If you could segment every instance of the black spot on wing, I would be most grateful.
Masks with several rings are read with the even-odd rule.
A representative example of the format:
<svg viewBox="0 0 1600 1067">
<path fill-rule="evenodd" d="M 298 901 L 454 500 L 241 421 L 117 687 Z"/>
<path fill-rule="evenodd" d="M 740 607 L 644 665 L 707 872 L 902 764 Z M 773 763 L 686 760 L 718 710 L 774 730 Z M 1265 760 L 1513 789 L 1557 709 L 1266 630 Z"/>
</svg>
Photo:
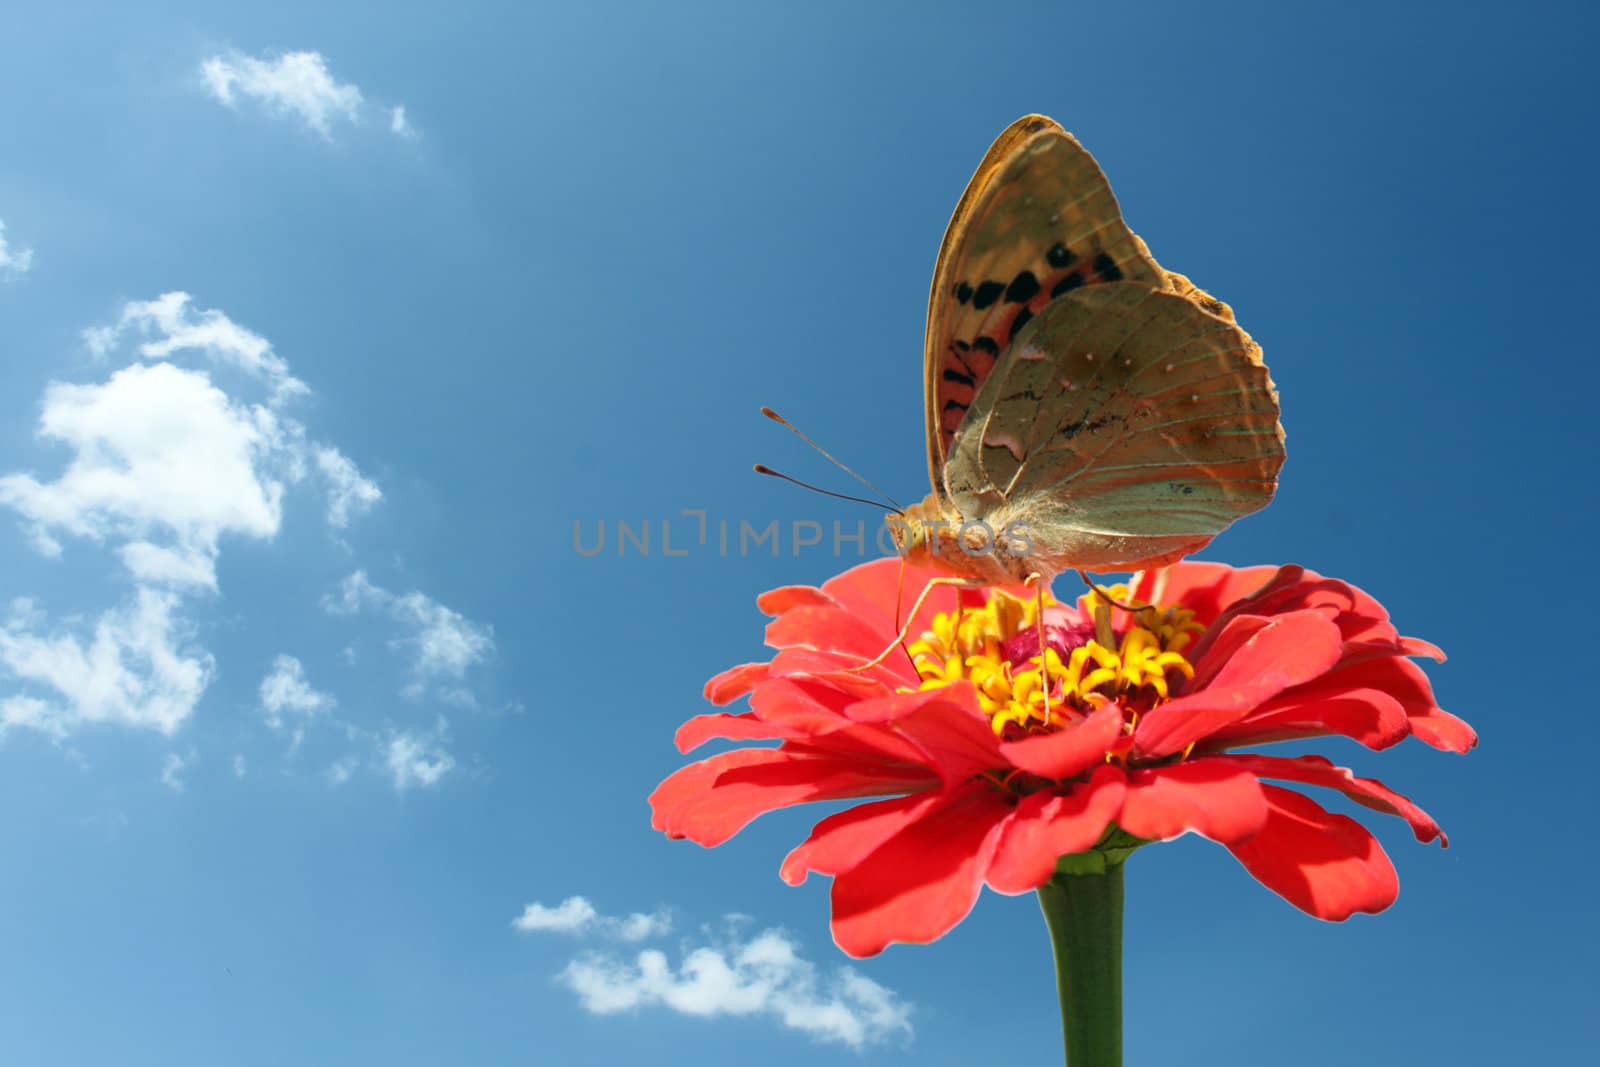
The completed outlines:
<svg viewBox="0 0 1600 1067">
<path fill-rule="evenodd" d="M 1005 291 L 1004 298 L 1007 303 L 1025 303 L 1040 291 L 1039 281 L 1031 271 L 1022 270 L 1012 281 Z"/>
<path fill-rule="evenodd" d="M 1005 291 L 1006 287 L 1004 283 L 993 281 L 985 281 L 977 289 L 972 300 L 972 308 L 981 310 L 994 304 Z"/>
<path fill-rule="evenodd" d="M 999 348 L 995 341 L 985 336 L 979 336 L 972 341 L 971 345 L 971 349 L 982 351 L 987 353 L 992 356 L 998 356 L 999 352 Z"/>
<path fill-rule="evenodd" d="M 1051 290 L 1051 298 L 1058 297 L 1085 284 L 1085 280 L 1081 272 L 1073 271 L 1061 279 Z"/>
<path fill-rule="evenodd" d="M 974 384 L 974 378 L 966 374 L 963 374 L 953 369 L 945 369 L 942 374 L 943 380 L 959 383 L 970 387 Z"/>
<path fill-rule="evenodd" d="M 967 282 L 960 282 L 955 289 L 954 294 L 959 303 L 963 305 L 967 304 L 972 297 L 973 293 L 972 287 Z"/>
<path fill-rule="evenodd" d="M 1010 341 L 1015 341 L 1016 337 L 1033 316 L 1033 312 L 1024 306 L 1018 312 L 1011 324 L 1009 334 Z"/>
<path fill-rule="evenodd" d="M 1047 253 L 1047 260 L 1052 268 L 1063 269 L 1071 266 L 1078 258 L 1071 250 L 1061 243 L 1057 243 L 1050 248 Z"/>
<path fill-rule="evenodd" d="M 1121 280 L 1124 276 L 1121 270 L 1110 256 L 1103 252 L 1096 256 L 1093 265 L 1096 272 L 1103 281 L 1110 282 Z"/>
</svg>

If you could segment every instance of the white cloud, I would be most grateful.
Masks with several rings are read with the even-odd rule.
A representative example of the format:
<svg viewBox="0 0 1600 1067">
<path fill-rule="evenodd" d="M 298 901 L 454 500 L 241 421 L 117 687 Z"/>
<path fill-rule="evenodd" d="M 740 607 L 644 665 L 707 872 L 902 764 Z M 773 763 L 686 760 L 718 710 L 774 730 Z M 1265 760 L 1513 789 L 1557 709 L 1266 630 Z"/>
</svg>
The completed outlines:
<svg viewBox="0 0 1600 1067">
<path fill-rule="evenodd" d="M 279 531 L 283 485 L 267 471 L 281 435 L 277 419 L 265 408 L 235 404 L 200 372 L 160 364 L 126 366 L 101 385 L 50 384 L 45 395 L 38 435 L 67 444 L 75 454 L 58 480 L 43 483 L 28 473 L 0 476 L 0 502 L 14 508 L 33 524 L 35 543 L 49 554 L 59 554 L 58 531 L 95 540 L 124 539 L 123 561 L 139 580 L 215 587 L 214 561 L 220 536 L 229 533 L 269 540 Z M 173 543 L 163 546 L 148 542 L 152 536 L 163 536 Z"/>
<path fill-rule="evenodd" d="M 181 793 L 185 790 L 185 784 L 180 777 L 181 772 L 187 767 L 189 760 L 174 753 L 168 753 L 159 777 L 160 782 L 174 792 Z"/>
<path fill-rule="evenodd" d="M 512 923 L 513 927 L 522 932 L 545 931 L 577 933 L 591 926 L 600 916 L 588 900 L 580 896 L 572 896 L 553 908 L 535 902 L 526 905 L 524 911 Z"/>
<path fill-rule="evenodd" d="M 28 272 L 32 268 L 33 250 L 26 248 L 12 249 L 5 236 L 5 223 L 0 219 L 0 278 L 14 279 Z M 400 122 L 404 122 L 403 109 L 397 109 L 400 114 Z"/>
<path fill-rule="evenodd" d="M 324 773 L 330 785 L 335 786 L 342 785 L 349 781 L 358 765 L 357 759 L 351 755 L 339 759 L 330 764 Z"/>
<path fill-rule="evenodd" d="M 570 962 L 557 979 L 576 994 L 583 1009 L 604 1016 L 655 1005 L 698 1018 L 762 1016 L 821 1041 L 839 1043 L 855 1048 L 911 1036 L 910 1007 L 898 995 L 851 968 L 841 968 L 826 980 L 819 977 L 816 966 L 800 956 L 798 945 L 781 931 L 768 929 L 743 942 L 736 938 L 685 948 L 682 961 L 675 970 L 666 953 L 656 949 L 641 950 L 631 961 L 610 954 L 588 953 Z"/>
<path fill-rule="evenodd" d="M 211 94 L 226 107 L 235 108 L 239 95 L 255 100 L 270 114 L 281 116 L 297 116 L 310 128 L 326 138 L 331 138 L 330 122 L 341 119 L 354 124 L 360 121 L 363 99 L 360 90 L 354 84 L 341 84 L 334 79 L 323 56 L 313 50 L 287 53 L 270 60 L 233 53 L 208 58 L 201 64 L 201 74 Z"/>
<path fill-rule="evenodd" d="M 414 731 L 400 731 L 390 734 L 383 744 L 383 757 L 396 791 L 403 791 L 415 787 L 433 787 L 455 766 L 455 759 L 438 744 L 438 731 L 433 734 L 426 734 Z"/>
<path fill-rule="evenodd" d="M 390 109 L 390 129 L 393 134 L 404 138 L 413 139 L 419 136 L 416 130 L 410 123 L 406 114 L 405 106 L 395 106 Z"/>
<path fill-rule="evenodd" d="M 16 681 L 51 693 L 48 699 L 23 694 L 7 698 L 0 706 L 0 726 L 24 725 L 60 737 L 85 724 L 114 723 L 171 734 L 188 718 L 215 672 L 211 655 L 193 647 L 188 629 L 176 615 L 177 595 L 167 591 L 140 587 L 126 605 L 103 613 L 84 636 L 61 631 L 46 632 L 43 614 L 25 597 L 13 601 L 10 618 L 0 628 L 0 669 Z"/>
<path fill-rule="evenodd" d="M 415 683 L 405 691 L 410 695 L 419 695 L 421 683 L 442 679 L 459 680 L 471 666 L 487 659 L 495 649 L 492 626 L 473 621 L 416 590 L 400 596 L 375 585 L 361 569 L 344 578 L 334 592 L 323 597 L 323 608 L 332 614 L 353 615 L 369 609 L 383 611 L 410 632 L 390 644 L 411 650 Z M 463 694 L 459 687 L 445 687 L 446 698 L 455 703 L 463 703 Z"/>
<path fill-rule="evenodd" d="M 347 527 L 352 517 L 367 511 L 383 497 L 381 491 L 375 483 L 361 475 L 356 465 L 336 448 L 318 445 L 314 450 L 315 462 L 327 484 L 328 497 L 327 520 L 330 526 L 341 529 Z"/>
<path fill-rule="evenodd" d="M 268 725 L 275 729 L 282 728 L 284 712 L 308 716 L 329 711 L 335 704 L 334 698 L 328 694 L 317 690 L 307 681 L 301 662 L 295 657 L 280 654 L 274 659 L 271 671 L 263 678 L 259 688 L 260 702 Z"/>
<path fill-rule="evenodd" d="M 237 779 L 243 779 L 246 775 L 247 769 L 245 757 L 241 754 L 237 754 L 233 756 L 232 765 L 232 769 L 234 774 Z"/>
<path fill-rule="evenodd" d="M 601 916 L 587 899 L 581 896 L 571 896 L 555 907 L 549 907 L 535 902 L 525 906 L 524 910 L 511 924 L 520 932 L 598 933 L 613 939 L 629 942 L 636 942 L 663 935 L 671 929 L 671 918 L 664 910 L 649 914 L 633 913 L 623 917 Z"/>
<path fill-rule="evenodd" d="M 149 339 L 140 344 L 137 351 L 146 359 L 166 359 L 181 351 L 196 351 L 217 365 L 237 369 L 269 385 L 274 405 L 293 396 L 309 394 L 309 387 L 290 373 L 286 362 L 274 352 L 269 340 L 232 321 L 224 312 L 214 309 L 191 309 L 191 295 L 182 291 L 170 291 L 152 300 L 127 302 L 115 324 L 84 330 L 84 340 L 93 355 L 104 358 L 130 329 Z"/>
<path fill-rule="evenodd" d="M 139 341 L 135 361 L 95 384 L 51 383 L 44 392 L 37 434 L 41 441 L 66 448 L 65 464 L 55 476 L 18 470 L 0 476 L 0 504 L 17 512 L 36 549 L 50 558 L 63 555 L 63 540 L 73 538 L 104 545 L 120 559 L 133 587 L 117 605 L 91 617 L 50 622 L 27 599 L 18 599 L 0 630 L 0 682 L 14 683 L 0 688 L 0 731 L 25 726 L 60 738 L 89 723 L 116 723 L 170 734 L 189 718 L 215 672 L 211 655 L 195 645 L 183 598 L 218 592 L 217 558 L 229 538 L 273 541 L 281 527 L 286 487 L 304 478 L 314 459 L 330 483 L 329 522 L 343 522 L 373 502 L 380 493 L 336 448 L 310 440 L 302 424 L 282 413 L 278 405 L 307 390 L 266 340 L 218 311 L 194 307 L 186 293 L 171 292 L 149 301 L 127 303 L 114 324 L 84 332 L 93 353 L 104 359 L 129 337 Z M 265 403 L 240 401 L 213 382 L 206 369 L 178 365 L 182 356 L 241 373 L 229 387 L 265 389 Z M 282 683 L 263 692 L 263 701 L 279 701 L 277 716 L 321 695 Z"/>
</svg>

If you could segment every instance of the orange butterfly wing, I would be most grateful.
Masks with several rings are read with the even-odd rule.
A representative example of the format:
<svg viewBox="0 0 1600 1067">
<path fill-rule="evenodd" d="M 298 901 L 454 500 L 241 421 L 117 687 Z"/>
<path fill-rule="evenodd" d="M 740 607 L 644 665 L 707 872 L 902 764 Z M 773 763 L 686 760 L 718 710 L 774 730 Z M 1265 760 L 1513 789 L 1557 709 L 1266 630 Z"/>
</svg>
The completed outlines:
<svg viewBox="0 0 1600 1067">
<path fill-rule="evenodd" d="M 1142 241 L 1125 224 L 1105 176 L 1088 152 L 1052 119 L 1031 114 L 1014 122 L 995 140 L 958 203 L 943 240 L 930 293 L 924 368 L 927 439 L 931 482 L 937 498 L 948 498 L 943 469 L 957 430 L 978 391 L 1013 338 L 1033 316 L 1053 300 L 1083 286 L 1125 280 L 1160 288 L 1173 287 Z M 1186 288 L 1210 300 L 1183 279 Z"/>
</svg>

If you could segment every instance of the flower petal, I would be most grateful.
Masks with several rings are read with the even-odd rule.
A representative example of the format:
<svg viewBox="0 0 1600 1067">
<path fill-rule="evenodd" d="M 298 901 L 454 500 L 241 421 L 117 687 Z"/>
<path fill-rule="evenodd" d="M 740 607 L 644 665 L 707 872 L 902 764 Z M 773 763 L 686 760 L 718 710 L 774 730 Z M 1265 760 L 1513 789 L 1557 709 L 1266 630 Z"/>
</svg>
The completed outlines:
<svg viewBox="0 0 1600 1067">
<path fill-rule="evenodd" d="M 900 830 L 854 867 L 835 877 L 832 889 L 832 929 L 835 941 L 844 952 L 858 958 L 877 954 L 893 942 L 927 943 L 941 936 L 968 914 L 977 899 L 1002 823 L 1012 809 L 1008 799 L 986 783 L 976 783 L 945 795 L 948 801 Z"/>
<path fill-rule="evenodd" d="M 1273 757 L 1249 754 L 1234 754 L 1212 758 L 1261 777 L 1292 781 L 1335 789 L 1366 807 L 1403 818 L 1409 823 L 1418 841 L 1425 843 L 1438 839 L 1442 846 L 1447 844 L 1447 839 L 1435 821 L 1409 799 L 1374 780 L 1357 777 L 1351 770 L 1336 766 L 1323 757 L 1311 755 L 1294 758 Z"/>
<path fill-rule="evenodd" d="M 1219 640 L 1216 652 L 1232 651 L 1220 668 L 1203 659 L 1196 667 L 1197 678 L 1204 670 L 1211 674 L 1210 683 L 1198 691 L 1191 691 L 1149 712 L 1139 721 L 1135 734 L 1135 752 L 1147 758 L 1175 754 L 1223 727 L 1237 721 L 1283 690 L 1307 682 L 1328 670 L 1339 658 L 1341 643 L 1338 629 L 1330 620 L 1312 610 L 1282 615 L 1259 627 L 1236 651 Z"/>
<path fill-rule="evenodd" d="M 1025 796 L 1004 825 L 985 881 L 999 893 L 1014 894 L 1035 890 L 1052 876 L 1059 857 L 1092 848 L 1122 808 L 1126 791 L 1124 773 L 1118 764 L 1101 764 L 1087 783 L 1075 783 L 1067 794 L 1047 790 Z"/>
<path fill-rule="evenodd" d="M 768 677 L 769 663 L 762 662 L 741 664 L 720 673 L 708 681 L 703 693 L 709 702 L 719 706 L 725 705 L 749 692 L 754 685 Z"/>
<path fill-rule="evenodd" d="M 1349 583 L 1325 577 L 1295 565 L 1283 566 L 1261 589 L 1228 606 L 1190 651 L 1196 657 L 1203 657 L 1215 635 L 1233 618 L 1240 615 L 1273 616 L 1312 609 L 1334 620 L 1346 642 L 1385 642 L 1399 648 L 1400 638 L 1383 606 L 1373 597 Z"/>
<path fill-rule="evenodd" d="M 1168 840 L 1190 831 L 1225 844 L 1245 839 L 1259 830 L 1268 815 L 1261 784 L 1248 771 L 1229 766 L 1210 756 L 1187 762 L 1132 771 L 1128 776 L 1128 788 L 1118 823 L 1128 833 L 1150 840 Z"/>
<path fill-rule="evenodd" d="M 757 599 L 757 608 L 765 614 L 775 617 L 802 606 L 827 606 L 834 605 L 834 601 L 820 589 L 810 586 L 796 585 L 776 588 L 763 593 Z"/>
<path fill-rule="evenodd" d="M 652 826 L 673 838 L 687 838 L 707 847 L 716 846 L 734 835 L 757 816 L 780 807 L 817 800 L 873 796 L 921 790 L 937 785 L 938 778 L 924 769 L 775 749 L 744 749 L 720 754 L 682 768 L 662 782 L 651 795 Z"/>
<path fill-rule="evenodd" d="M 1260 832 L 1228 848 L 1257 880 L 1306 912 L 1324 920 L 1341 921 L 1356 912 L 1377 913 L 1392 904 L 1398 894 L 1398 879 L 1393 865 L 1376 840 L 1354 819 L 1328 812 L 1304 795 L 1274 786 L 1262 786 L 1270 814 Z"/>
<path fill-rule="evenodd" d="M 698 715 L 680 726 L 673 739 L 680 752 L 686 753 L 715 738 L 736 741 L 786 739 L 807 735 L 798 732 L 791 727 L 765 721 L 751 714 L 734 715 L 722 713 Z"/>
<path fill-rule="evenodd" d="M 949 576 L 936 567 L 903 566 L 899 559 L 891 558 L 867 562 L 826 581 L 821 589 L 837 604 L 883 630 L 887 639 L 898 633 L 906 614 L 933 579 Z M 909 631 L 914 635 L 929 627 L 934 614 L 954 610 L 957 595 L 949 585 L 939 585 L 930 590 Z"/>
<path fill-rule="evenodd" d="M 1013 766 L 1045 778 L 1061 780 L 1074 777 L 1097 764 L 1104 762 L 1107 751 L 1122 734 L 1123 709 L 1115 702 L 1106 704 L 1092 713 L 1081 723 L 1052 733 L 1001 744 L 1000 749 L 1004 756 Z"/>
<path fill-rule="evenodd" d="M 1210 626 L 1230 604 L 1259 590 L 1282 569 L 1270 565 L 1235 569 L 1225 564 L 1200 561 L 1184 561 L 1168 567 L 1145 571 L 1135 576 L 1131 584 L 1131 597 L 1140 602 L 1165 605 L 1178 604 L 1195 613 L 1197 621 Z"/>
<path fill-rule="evenodd" d="M 870 661 L 892 644 L 894 633 L 838 606 L 805 605 L 794 607 L 767 624 L 764 637 L 767 644 L 775 648 L 804 648 L 841 653 L 857 661 Z"/>
<path fill-rule="evenodd" d="M 816 824 L 808 838 L 788 854 L 780 869 L 780 877 L 791 886 L 801 884 L 809 872 L 834 876 L 852 869 L 874 850 L 905 827 L 947 802 L 947 795 L 941 791 L 930 790 L 855 806 L 829 816 Z"/>
<path fill-rule="evenodd" d="M 1392 696 L 1378 689 L 1356 688 L 1325 693 L 1314 685 L 1294 690 L 1271 701 L 1241 721 L 1220 729 L 1202 742 L 1201 748 L 1209 750 L 1337 734 L 1348 737 L 1374 750 L 1390 747 L 1411 734 L 1411 726 L 1403 706 Z"/>
</svg>

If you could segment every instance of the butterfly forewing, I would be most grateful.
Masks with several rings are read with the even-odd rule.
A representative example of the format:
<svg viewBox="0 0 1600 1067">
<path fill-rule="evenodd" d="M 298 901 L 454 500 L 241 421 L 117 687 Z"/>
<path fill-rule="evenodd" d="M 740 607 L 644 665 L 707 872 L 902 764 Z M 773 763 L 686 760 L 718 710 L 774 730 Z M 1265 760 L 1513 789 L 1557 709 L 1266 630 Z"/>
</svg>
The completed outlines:
<svg viewBox="0 0 1600 1067">
<path fill-rule="evenodd" d="M 951 500 L 961 515 L 1001 526 L 1021 521 L 1029 527 L 1040 569 L 1124 569 L 1193 552 L 1232 522 L 1270 502 L 1284 454 L 1276 394 L 1257 346 L 1231 320 L 1206 312 L 1197 298 L 1122 281 L 1086 288 L 1053 301 L 1034 315 L 972 400 L 973 416 L 961 425 L 945 469 Z"/>
<path fill-rule="evenodd" d="M 930 469 L 936 494 L 944 491 L 942 472 L 958 428 L 1005 349 L 1047 305 L 1079 289 L 1124 280 L 1161 288 L 1167 276 L 1123 221 L 1108 182 L 1088 152 L 1054 122 L 1036 114 L 1016 121 L 995 141 L 960 201 L 944 238 L 931 292 L 924 365 Z"/>
</svg>

